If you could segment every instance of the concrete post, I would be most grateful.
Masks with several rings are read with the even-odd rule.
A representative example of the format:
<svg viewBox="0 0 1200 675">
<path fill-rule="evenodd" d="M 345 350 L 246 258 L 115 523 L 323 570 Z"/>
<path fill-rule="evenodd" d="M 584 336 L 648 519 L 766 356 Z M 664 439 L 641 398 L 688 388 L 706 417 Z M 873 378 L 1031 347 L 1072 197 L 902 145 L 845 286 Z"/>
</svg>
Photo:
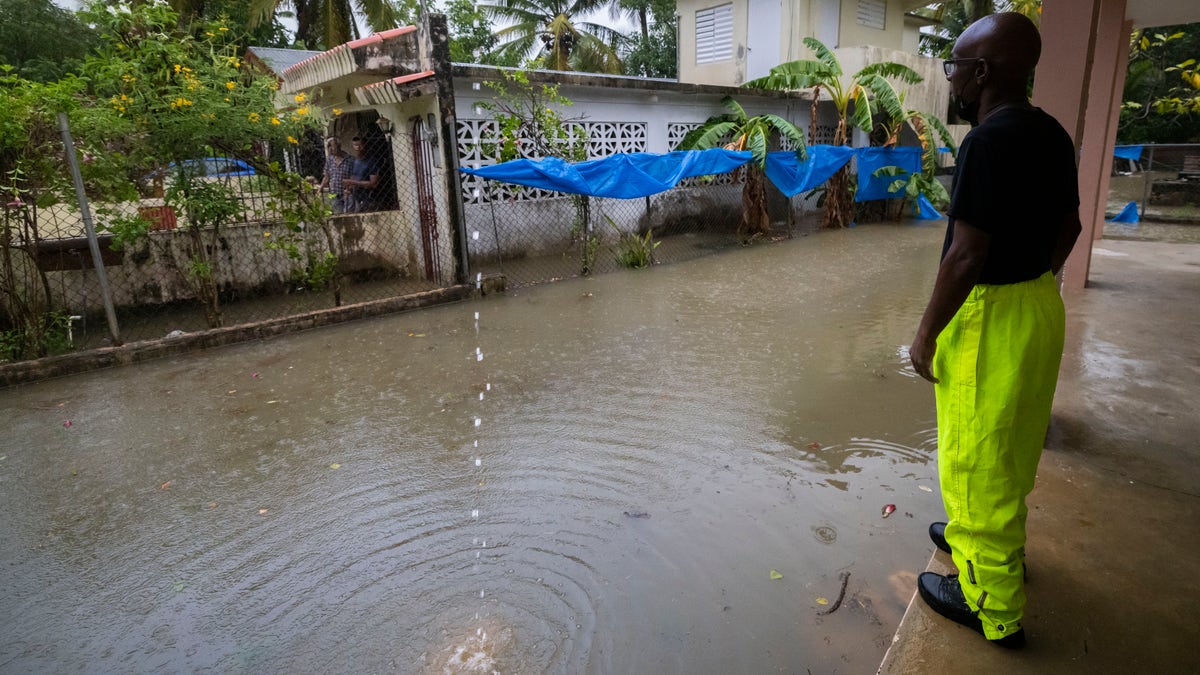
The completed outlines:
<svg viewBox="0 0 1200 675">
<path fill-rule="evenodd" d="M 1033 102 L 1056 117 L 1073 137 L 1079 154 L 1080 210 L 1083 232 L 1064 269 L 1064 286 L 1081 288 L 1086 285 L 1091 256 L 1091 243 L 1102 228 L 1107 192 L 1102 193 L 1111 164 L 1112 143 L 1115 138 L 1115 124 L 1110 125 L 1114 96 L 1120 97 L 1119 85 L 1123 85 L 1124 60 L 1118 57 L 1128 40 L 1125 17 L 1125 0 L 1050 0 L 1044 5 L 1041 26 L 1043 49 L 1034 88 Z"/>
</svg>

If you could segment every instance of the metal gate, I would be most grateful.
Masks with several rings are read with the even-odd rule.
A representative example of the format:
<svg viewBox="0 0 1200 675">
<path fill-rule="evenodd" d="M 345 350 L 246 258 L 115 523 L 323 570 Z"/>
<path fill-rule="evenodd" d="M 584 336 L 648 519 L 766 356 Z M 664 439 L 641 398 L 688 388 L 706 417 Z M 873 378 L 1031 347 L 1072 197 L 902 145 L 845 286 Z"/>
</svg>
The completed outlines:
<svg viewBox="0 0 1200 675">
<path fill-rule="evenodd" d="M 441 268 L 436 200 L 433 189 L 433 177 L 430 146 L 427 141 L 429 133 L 426 129 L 424 121 L 420 116 L 412 117 L 411 139 L 413 151 L 414 171 L 417 192 L 425 276 L 428 281 L 438 282 L 441 278 Z"/>
</svg>

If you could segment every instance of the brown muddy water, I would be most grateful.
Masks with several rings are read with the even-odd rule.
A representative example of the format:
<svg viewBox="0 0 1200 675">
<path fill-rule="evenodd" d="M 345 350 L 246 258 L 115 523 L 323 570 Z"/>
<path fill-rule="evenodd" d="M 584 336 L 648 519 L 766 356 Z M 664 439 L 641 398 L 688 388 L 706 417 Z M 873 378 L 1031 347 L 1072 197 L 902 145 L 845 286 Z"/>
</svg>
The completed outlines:
<svg viewBox="0 0 1200 675">
<path fill-rule="evenodd" d="M 924 529 L 942 514 L 933 461 L 935 438 L 932 390 L 910 372 L 904 353 L 932 284 L 943 227 L 867 225 L 645 270 L 542 286 L 502 296 L 0 391 L 4 434 L 0 454 L 0 670 L 5 672 L 862 673 L 876 669 L 932 549 Z M 839 596 L 841 573 L 850 573 L 842 605 L 827 615 Z"/>
</svg>

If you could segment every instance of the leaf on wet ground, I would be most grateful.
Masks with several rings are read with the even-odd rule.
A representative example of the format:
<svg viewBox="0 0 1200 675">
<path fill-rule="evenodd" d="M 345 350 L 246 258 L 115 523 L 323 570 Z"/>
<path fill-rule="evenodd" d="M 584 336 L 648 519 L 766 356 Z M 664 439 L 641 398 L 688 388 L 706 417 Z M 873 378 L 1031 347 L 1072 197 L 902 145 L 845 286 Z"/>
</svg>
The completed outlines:
<svg viewBox="0 0 1200 675">
<path fill-rule="evenodd" d="M 823 597 L 817 597 L 816 600 L 817 604 L 822 605 L 827 605 L 829 604 L 829 600 Z"/>
<path fill-rule="evenodd" d="M 421 338 L 426 337 L 426 333 L 409 333 L 408 336 L 411 337 Z"/>
<path fill-rule="evenodd" d="M 65 420 L 62 425 L 66 428 L 71 428 L 72 424 L 71 420 Z"/>
<path fill-rule="evenodd" d="M 265 508 L 261 508 L 257 511 L 260 515 L 264 515 L 268 513 L 270 509 Z"/>
<path fill-rule="evenodd" d="M 182 592 L 186 588 L 186 584 L 182 581 L 176 581 L 173 586 L 175 592 Z"/>
<path fill-rule="evenodd" d="M 207 505 L 209 509 L 214 509 L 218 506 L 217 502 L 213 501 Z"/>
<path fill-rule="evenodd" d="M 896 509 L 895 504 L 886 504 L 882 509 L 881 514 L 883 518 L 889 517 Z"/>
<path fill-rule="evenodd" d="M 820 443 L 815 441 L 808 444 L 808 449 L 816 450 L 821 448 L 822 447 Z"/>
<path fill-rule="evenodd" d="M 783 578 L 783 575 L 775 569 L 771 569 L 769 575 L 771 580 L 778 580 Z"/>
<path fill-rule="evenodd" d="M 169 489 L 173 483 L 173 480 L 168 480 L 160 485 L 159 489 L 162 490 L 169 490 Z"/>
<path fill-rule="evenodd" d="M 924 485 L 919 485 L 918 488 L 923 491 L 926 492 L 933 492 L 932 488 L 928 486 Z"/>
<path fill-rule="evenodd" d="M 331 463 L 329 466 L 330 469 L 335 470 L 342 468 L 340 463 Z"/>
</svg>

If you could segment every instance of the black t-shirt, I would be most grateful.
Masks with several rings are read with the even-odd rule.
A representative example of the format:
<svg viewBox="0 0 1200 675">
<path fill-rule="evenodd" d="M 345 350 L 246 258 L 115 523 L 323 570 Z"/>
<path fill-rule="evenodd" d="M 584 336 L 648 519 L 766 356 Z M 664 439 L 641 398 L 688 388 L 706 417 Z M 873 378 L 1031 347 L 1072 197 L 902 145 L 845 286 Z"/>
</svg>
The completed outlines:
<svg viewBox="0 0 1200 675">
<path fill-rule="evenodd" d="M 990 235 L 988 256 L 978 284 L 1009 284 L 1038 278 L 1052 267 L 1052 258 L 1064 215 L 1079 208 L 1078 179 L 1073 140 L 1055 119 L 1040 109 L 1015 107 L 996 110 L 967 135 L 960 147 L 948 214 L 949 223 L 942 255 L 950 249 L 955 221 L 960 219 Z"/>
</svg>

